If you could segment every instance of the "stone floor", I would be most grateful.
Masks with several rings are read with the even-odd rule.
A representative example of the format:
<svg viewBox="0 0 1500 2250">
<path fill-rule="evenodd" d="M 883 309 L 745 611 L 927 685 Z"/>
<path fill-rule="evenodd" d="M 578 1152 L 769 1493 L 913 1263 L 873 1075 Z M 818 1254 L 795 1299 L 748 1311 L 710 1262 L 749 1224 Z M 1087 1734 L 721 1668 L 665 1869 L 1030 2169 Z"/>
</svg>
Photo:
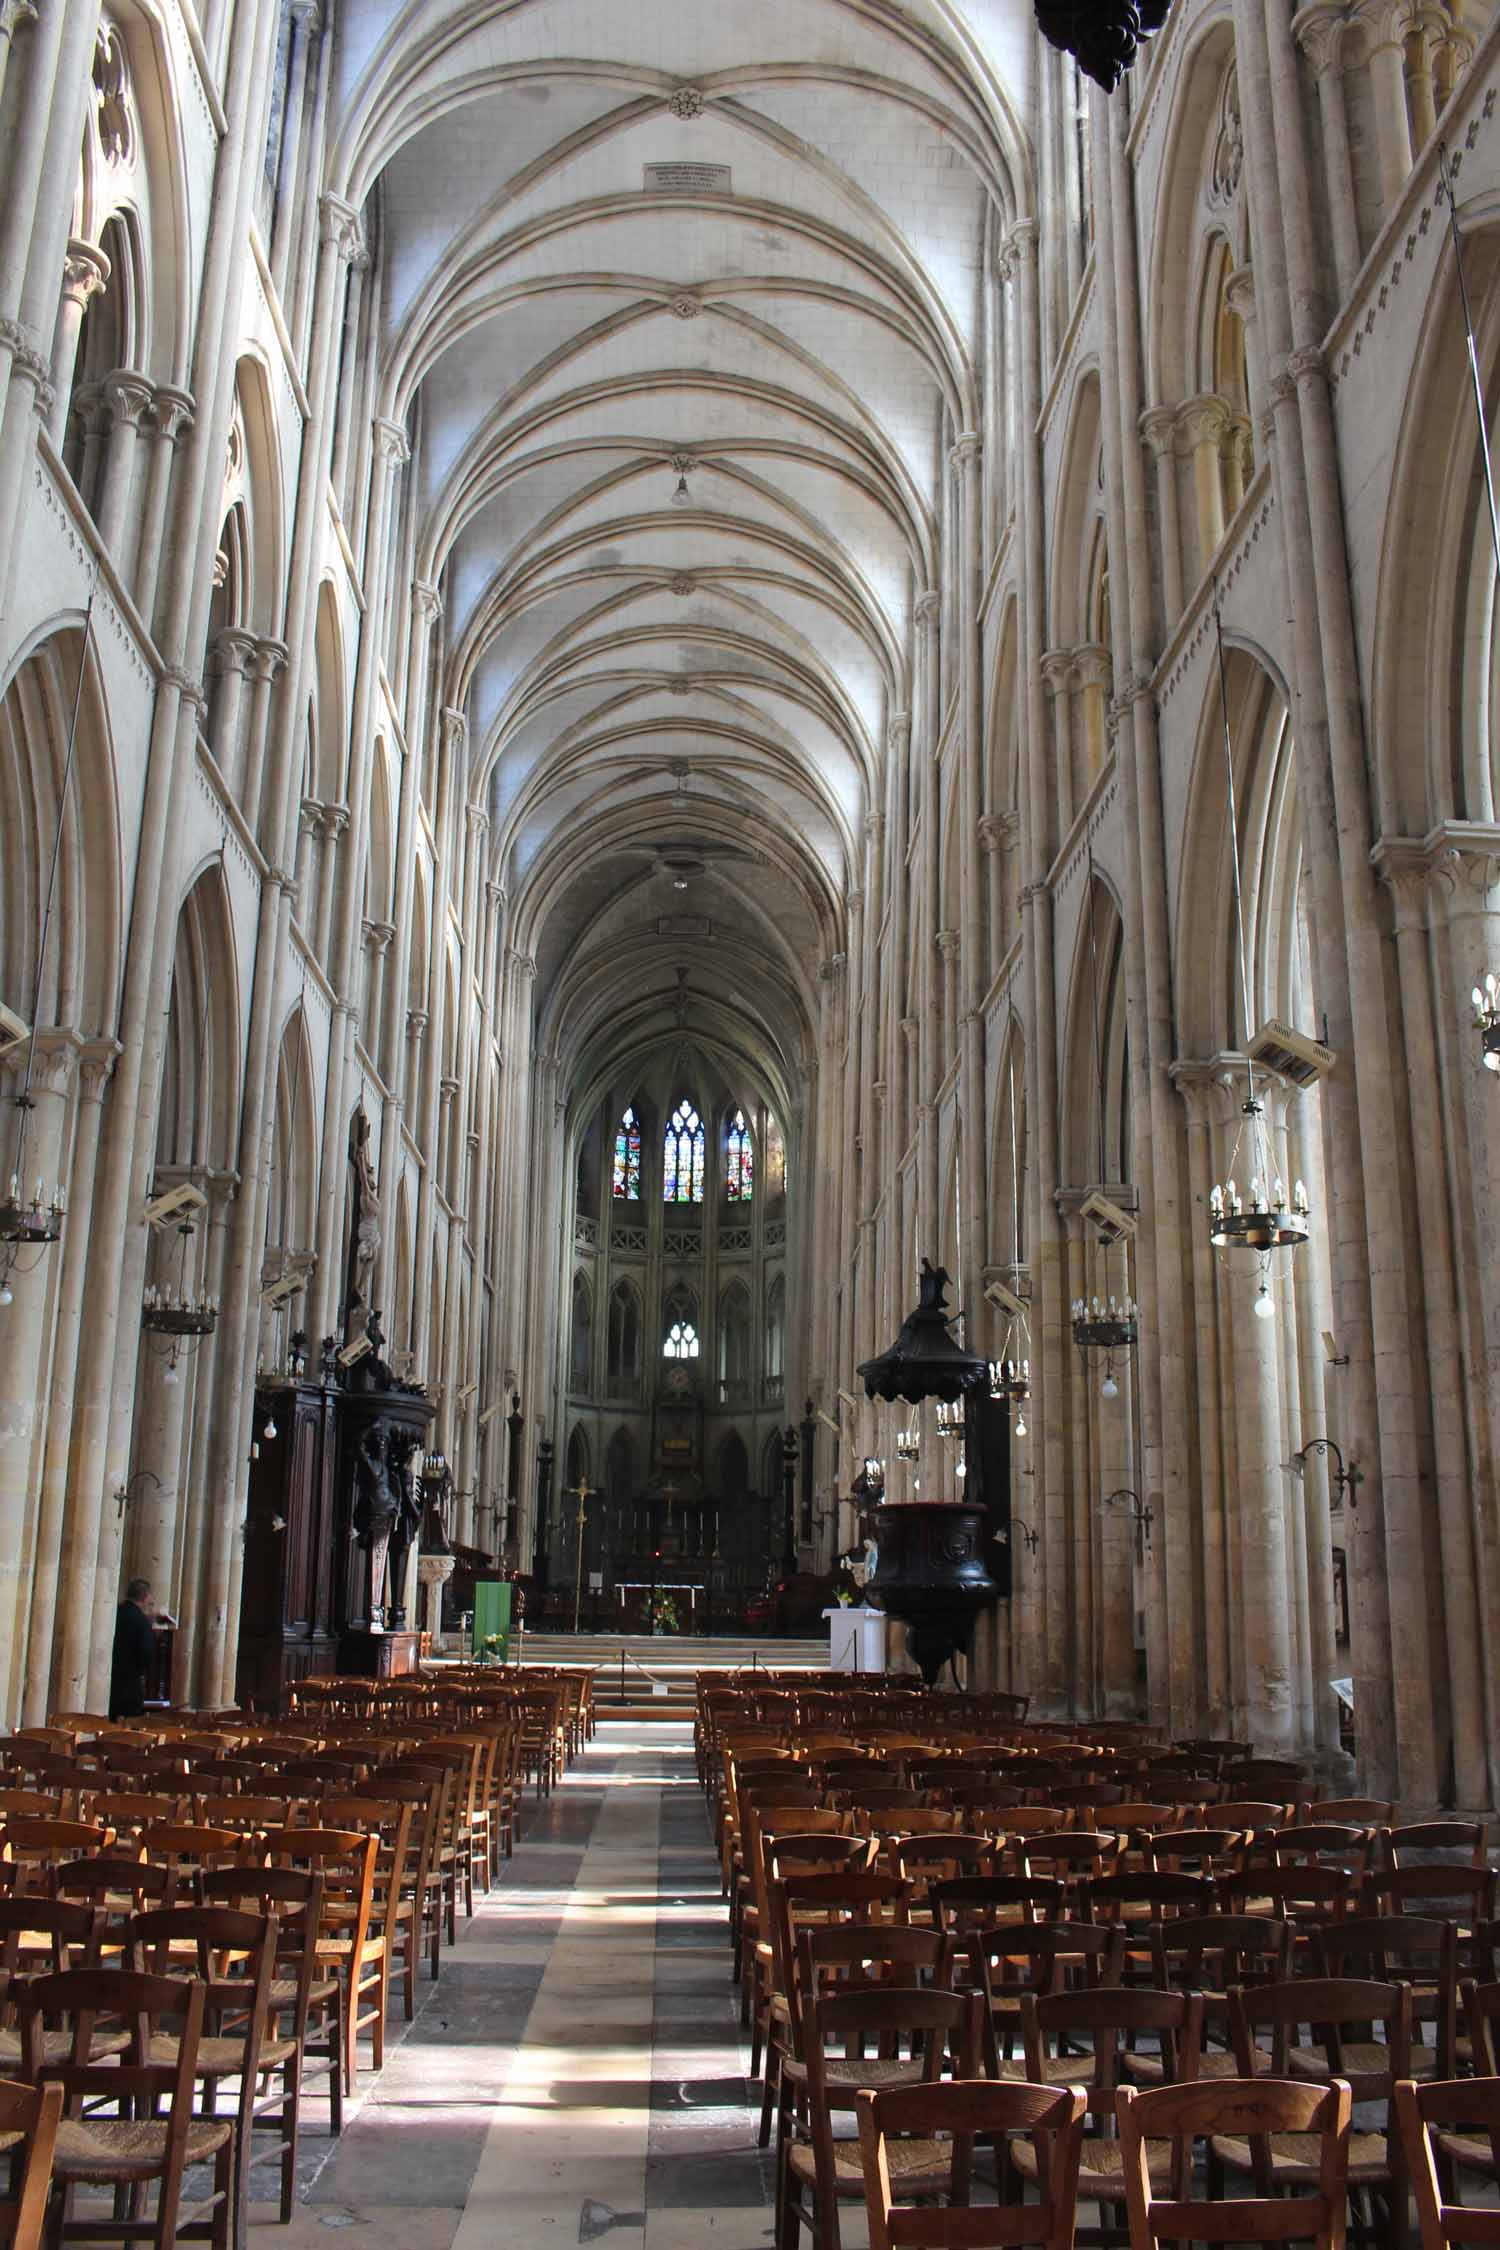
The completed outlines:
<svg viewBox="0 0 1500 2250">
<path fill-rule="evenodd" d="M 686 1726 L 606 1724 L 548 1804 L 532 1812 L 522 1843 L 493 1894 L 480 1897 L 435 1985 L 422 1981 L 416 2021 L 400 2028 L 379 2079 L 362 2076 L 360 2098 L 337 2143 L 325 2137 L 322 2103 L 312 2104 L 297 2210 L 289 2230 L 274 2226 L 272 2171 L 256 2169 L 252 2222 L 263 2250 L 331 2250 L 330 2230 L 342 2234 L 342 2250 L 492 2250 L 497 2243 L 573 2245 L 607 2238 L 612 2250 L 760 2250 L 772 2237 L 770 2160 L 757 2150 L 719 1888 Z"/>
</svg>

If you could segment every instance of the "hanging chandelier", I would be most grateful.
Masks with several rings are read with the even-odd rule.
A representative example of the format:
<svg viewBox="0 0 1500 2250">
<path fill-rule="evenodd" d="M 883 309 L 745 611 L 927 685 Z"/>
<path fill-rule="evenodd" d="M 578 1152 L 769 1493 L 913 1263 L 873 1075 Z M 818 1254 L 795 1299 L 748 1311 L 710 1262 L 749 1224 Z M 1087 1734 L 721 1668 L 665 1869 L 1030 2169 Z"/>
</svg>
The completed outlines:
<svg viewBox="0 0 1500 2250">
<path fill-rule="evenodd" d="M 1262 1320 L 1274 1319 L 1275 1309 L 1269 1283 L 1271 1253 L 1280 1248 L 1293 1249 L 1308 1241 L 1311 1207 L 1303 1181 L 1295 1178 L 1290 1197 L 1275 1165 L 1252 1055 L 1245 1058 L 1245 1100 L 1225 1179 L 1212 1184 L 1209 1196 L 1209 1239 L 1214 1248 L 1247 1251 L 1260 1259 L 1260 1279 L 1252 1311 Z M 1241 877 L 1236 789 L 1220 606 L 1216 581 L 1213 607 L 1229 821 L 1235 927 L 1243 1016 L 1247 1033 L 1252 1022 Z M 1247 1190 L 1242 1196 L 1237 1180 L 1248 1173 Z"/>
<path fill-rule="evenodd" d="M 1016 1408 L 1013 1430 L 1015 1437 L 1022 1438 L 1028 1433 L 1023 1410 L 1031 1395 L 1030 1358 L 1007 1358 L 989 1360 L 990 1398 L 996 1402 L 1007 1402 Z"/>
<path fill-rule="evenodd" d="M 191 1351 L 216 1328 L 219 1306 L 218 1296 L 190 1288 L 187 1274 L 188 1246 L 195 1231 L 190 1222 L 184 1222 L 178 1229 L 180 1245 L 176 1286 L 148 1285 L 143 1296 L 142 1327 L 147 1336 L 168 1338 L 164 1381 L 169 1388 L 177 1385 L 179 1356 L 184 1350 Z M 274 1423 L 268 1433 L 274 1436 Z"/>
</svg>

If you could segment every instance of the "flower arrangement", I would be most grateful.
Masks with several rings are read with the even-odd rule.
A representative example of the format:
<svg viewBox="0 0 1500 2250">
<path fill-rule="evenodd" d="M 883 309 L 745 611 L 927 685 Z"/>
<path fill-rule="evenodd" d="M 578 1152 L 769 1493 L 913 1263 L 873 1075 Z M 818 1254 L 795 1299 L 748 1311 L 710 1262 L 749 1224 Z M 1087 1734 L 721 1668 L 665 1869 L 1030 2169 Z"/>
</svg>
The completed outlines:
<svg viewBox="0 0 1500 2250">
<path fill-rule="evenodd" d="M 675 1633 L 680 1629 L 680 1615 L 676 1602 L 670 1594 L 658 1592 L 651 1596 L 649 1610 L 653 1631 L 660 1634 Z"/>
<path fill-rule="evenodd" d="M 497 1665 L 503 1663 L 506 1647 L 505 1636 L 500 1633 L 491 1633 L 478 1642 L 475 1652 L 480 1662 L 487 1665 Z"/>
</svg>

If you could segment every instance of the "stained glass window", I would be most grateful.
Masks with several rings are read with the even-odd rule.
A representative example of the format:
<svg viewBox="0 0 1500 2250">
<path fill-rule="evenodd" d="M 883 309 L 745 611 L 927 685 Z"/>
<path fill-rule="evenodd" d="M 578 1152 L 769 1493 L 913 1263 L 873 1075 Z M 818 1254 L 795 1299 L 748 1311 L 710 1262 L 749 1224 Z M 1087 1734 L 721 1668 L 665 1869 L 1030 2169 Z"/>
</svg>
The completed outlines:
<svg viewBox="0 0 1500 2250">
<path fill-rule="evenodd" d="M 704 1185 L 704 1130 L 696 1111 L 684 1097 L 674 1110 L 665 1136 L 663 1183 L 664 1202 L 684 1204 L 702 1202 Z"/>
<path fill-rule="evenodd" d="M 753 1189 L 753 1161 L 751 1136 L 742 1111 L 737 1110 L 727 1128 L 725 1140 L 725 1175 L 727 1200 L 746 1203 L 751 1200 Z"/>
<path fill-rule="evenodd" d="M 632 1106 L 625 1111 L 616 1134 L 613 1163 L 612 1192 L 616 1199 L 635 1201 L 640 1199 L 641 1161 L 641 1148 L 639 1124 Z"/>
<path fill-rule="evenodd" d="M 664 1339 L 663 1356 L 670 1360 L 685 1360 L 699 1358 L 700 1342 L 696 1324 L 698 1305 L 694 1293 L 684 1285 L 678 1285 L 669 1292 L 663 1306 Z"/>
<path fill-rule="evenodd" d="M 691 1322 L 676 1321 L 672 1324 L 668 1332 L 664 1348 L 664 1356 L 670 1359 L 696 1359 L 699 1355 L 699 1339 L 695 1328 Z"/>
</svg>

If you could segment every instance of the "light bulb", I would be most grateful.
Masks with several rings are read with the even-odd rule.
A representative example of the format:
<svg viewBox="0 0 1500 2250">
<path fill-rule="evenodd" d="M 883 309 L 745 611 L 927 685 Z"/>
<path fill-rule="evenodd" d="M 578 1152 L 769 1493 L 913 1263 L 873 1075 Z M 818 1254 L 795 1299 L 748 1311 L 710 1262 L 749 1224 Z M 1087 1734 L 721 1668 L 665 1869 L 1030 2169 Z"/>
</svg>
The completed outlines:
<svg viewBox="0 0 1500 2250">
<path fill-rule="evenodd" d="M 263 1437 L 268 1441 L 274 1440 L 278 1434 L 274 1416 L 268 1416 L 263 1432 Z"/>
<path fill-rule="evenodd" d="M 1017 1439 L 1023 1439 L 1027 1433 L 1027 1426 L 1023 1415 L 1018 1414 L 1014 1428 L 1014 1434 Z"/>
<path fill-rule="evenodd" d="M 8 1281 L 0 1283 L 0 1307 L 7 1307 L 13 1303 L 13 1293 Z"/>
<path fill-rule="evenodd" d="M 164 1373 L 163 1382 L 166 1387 L 176 1387 L 178 1380 L 177 1370 L 174 1363 L 169 1362 Z"/>
<path fill-rule="evenodd" d="M 1112 1373 L 1107 1372 L 1101 1384 L 1101 1397 L 1107 1400 L 1114 1400 L 1119 1394 L 1119 1387 Z"/>
<path fill-rule="evenodd" d="M 1268 1321 L 1275 1319 L 1275 1305 L 1266 1283 L 1262 1279 L 1253 1307 L 1254 1315 L 1261 1320 Z"/>
<path fill-rule="evenodd" d="M 671 497 L 671 505 L 680 508 L 692 506 L 692 497 L 689 491 L 685 475 L 680 475 L 675 492 Z"/>
</svg>

